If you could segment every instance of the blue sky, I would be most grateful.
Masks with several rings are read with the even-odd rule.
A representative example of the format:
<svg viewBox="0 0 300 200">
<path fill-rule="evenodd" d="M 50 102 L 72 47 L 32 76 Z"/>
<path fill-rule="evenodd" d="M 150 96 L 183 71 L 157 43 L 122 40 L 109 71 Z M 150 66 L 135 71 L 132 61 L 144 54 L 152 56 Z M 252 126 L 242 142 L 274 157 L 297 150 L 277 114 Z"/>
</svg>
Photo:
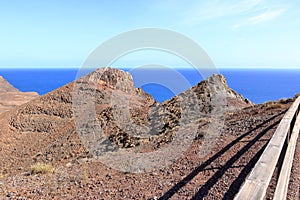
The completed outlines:
<svg viewBox="0 0 300 200">
<path fill-rule="evenodd" d="M 50 0 L 46 1 L 30 0 L 2 0 L 0 4 L 0 22 L 1 26 L 0 37 L 0 67 L 71 67 L 80 66 L 91 52 L 95 48 L 106 40 L 120 33 L 134 29 L 148 27 L 164 28 L 176 31 L 189 37 L 202 46 L 218 67 L 300 67 L 300 3 L 296 0 L 279 1 L 275 0 L 236 0 L 184 1 L 164 0 L 160 1 L 154 0 L 150 1 L 118 0 L 113 1 L 89 0 Z M 126 56 L 117 61 L 117 65 L 126 66 L 147 63 L 166 63 L 174 66 L 183 65 L 179 60 L 163 53 L 146 51 Z"/>
</svg>

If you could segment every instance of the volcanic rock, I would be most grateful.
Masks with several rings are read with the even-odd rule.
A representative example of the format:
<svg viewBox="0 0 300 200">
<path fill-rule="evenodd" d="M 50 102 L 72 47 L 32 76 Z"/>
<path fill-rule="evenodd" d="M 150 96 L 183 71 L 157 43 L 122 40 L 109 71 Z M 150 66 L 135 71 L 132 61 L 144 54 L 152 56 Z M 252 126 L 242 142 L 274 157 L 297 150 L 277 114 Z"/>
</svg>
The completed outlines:
<svg viewBox="0 0 300 200">
<path fill-rule="evenodd" d="M 292 100 L 283 101 L 254 105 L 230 88 L 223 75 L 214 75 L 182 93 L 162 103 L 158 103 L 148 94 L 141 89 L 135 88 L 130 74 L 116 69 L 108 68 L 98 70 L 56 90 L 13 109 L 0 115 L 0 197 L 40 199 L 50 197 L 54 199 L 64 198 L 69 199 L 79 198 L 86 199 L 90 198 L 99 199 L 141 199 L 170 198 L 179 199 L 205 197 L 209 199 L 232 198 L 243 181 L 240 176 L 246 176 L 245 171 L 249 172 L 254 158 L 259 158 L 258 152 L 270 139 L 285 111 L 290 105 Z M 97 144 L 105 144 L 108 151 L 149 153 L 158 151 L 175 142 L 175 147 L 180 146 L 176 141 L 179 137 L 182 141 L 191 136 L 192 141 L 184 152 L 172 164 L 151 172 L 135 173 L 131 171 L 119 171 L 115 167 L 108 166 L 96 159 L 102 153 L 97 148 Z M 51 173 L 35 175 L 28 173 L 34 163 L 45 163 L 55 168 Z M 188 134 L 194 130 L 196 134 Z M 203 153 L 202 149 L 208 152 Z"/>
<path fill-rule="evenodd" d="M 198 135 L 193 135 L 193 139 L 200 138 L 207 133 L 211 121 L 217 121 L 216 119 L 223 116 L 227 111 L 248 107 L 253 105 L 250 101 L 246 101 L 243 97 L 228 87 L 225 78 L 221 75 L 214 75 L 186 91 L 160 104 L 140 88 L 135 88 L 130 73 L 111 68 L 104 69 L 102 68 L 83 77 L 76 81 L 18 107 L 0 118 L 1 127 L 0 132 L 1 137 L 0 142 L 2 149 L 0 153 L 0 158 L 7 158 L 6 163 L 0 162 L 0 169 L 4 170 L 10 168 L 10 170 L 17 169 L 22 165 L 29 165 L 33 162 L 69 163 L 87 157 L 92 158 L 98 151 L 92 148 L 96 141 L 107 144 L 107 149 L 140 147 L 140 151 L 150 151 L 172 142 L 175 133 L 180 129 L 189 132 L 190 129 L 196 129 Z"/>
</svg>

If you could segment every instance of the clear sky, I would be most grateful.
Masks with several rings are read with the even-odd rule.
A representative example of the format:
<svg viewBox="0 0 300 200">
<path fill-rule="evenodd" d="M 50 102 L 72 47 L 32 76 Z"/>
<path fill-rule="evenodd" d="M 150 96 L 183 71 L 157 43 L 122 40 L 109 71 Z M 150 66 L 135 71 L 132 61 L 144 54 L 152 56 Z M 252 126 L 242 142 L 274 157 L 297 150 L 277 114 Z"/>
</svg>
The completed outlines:
<svg viewBox="0 0 300 200">
<path fill-rule="evenodd" d="M 201 45 L 218 66 L 239 67 L 265 66 L 270 67 L 300 67 L 300 0 L 288 0 L 284 1 L 274 0 L 211 0 L 204 1 L 198 0 L 194 1 L 152 0 L 119 0 L 112 1 L 94 0 L 3 0 L 0 3 L 0 67 L 69 67 L 80 66 L 92 50 L 106 40 L 122 32 L 139 28 L 150 27 L 165 28 L 179 32 L 191 38 Z M 139 56 L 129 56 L 123 59 L 125 65 L 134 63 L 134 59 L 147 60 L 147 51 Z M 158 58 L 163 59 L 163 54 Z M 170 63 L 174 65 L 179 63 Z"/>
</svg>

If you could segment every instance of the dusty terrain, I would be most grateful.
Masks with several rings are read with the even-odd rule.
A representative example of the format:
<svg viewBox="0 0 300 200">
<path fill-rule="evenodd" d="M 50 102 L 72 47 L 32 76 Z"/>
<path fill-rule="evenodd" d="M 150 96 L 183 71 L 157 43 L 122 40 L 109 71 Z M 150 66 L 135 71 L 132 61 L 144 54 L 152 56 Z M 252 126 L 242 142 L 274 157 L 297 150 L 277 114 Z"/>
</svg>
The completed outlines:
<svg viewBox="0 0 300 200">
<path fill-rule="evenodd" d="M 0 77 L 0 114 L 9 110 L 11 110 L 16 107 L 25 103 L 39 96 L 38 95 L 36 92 L 22 92 L 16 89 L 1 76 Z"/>
<path fill-rule="evenodd" d="M 105 71 L 101 70 L 79 80 L 76 84 L 72 83 L 10 111 L 0 115 L 0 193 L 0 197 L 6 199 L 151 199 L 232 199 L 262 152 L 275 130 L 280 120 L 293 100 L 285 100 L 258 105 L 253 105 L 250 101 L 245 99 L 227 86 L 225 78 L 220 75 L 216 75 L 200 83 L 183 93 L 161 104 L 157 103 L 151 96 L 139 89 L 135 89 L 129 74 L 112 69 Z M 97 146 L 93 140 L 84 140 L 83 136 L 96 138 L 99 144 L 102 138 L 97 136 L 102 129 L 108 149 L 112 147 L 125 151 L 152 152 L 165 148 L 176 140 L 178 129 L 182 136 L 195 129 L 195 134 L 186 146 L 186 150 L 175 159 L 171 164 L 152 170 L 145 169 L 136 174 L 134 170 L 117 170 L 119 166 L 109 166 L 99 161 Z M 124 103 L 128 109 L 129 120 L 121 113 L 116 114 L 113 106 L 119 105 Z M 52 168 L 42 174 L 31 169 L 37 163 L 46 164 Z M 94 121 L 89 121 L 90 111 L 89 99 L 93 102 L 92 107 L 95 111 L 95 115 L 101 129 L 97 128 Z M 291 193 L 299 188 L 299 183 L 296 180 Z M 74 109 L 74 98 L 77 98 L 79 107 Z M 140 126 L 131 126 L 136 123 Z M 93 135 L 89 132 L 98 133 Z M 113 120 L 118 117 L 118 121 Z M 169 152 L 171 157 L 173 152 Z"/>
</svg>

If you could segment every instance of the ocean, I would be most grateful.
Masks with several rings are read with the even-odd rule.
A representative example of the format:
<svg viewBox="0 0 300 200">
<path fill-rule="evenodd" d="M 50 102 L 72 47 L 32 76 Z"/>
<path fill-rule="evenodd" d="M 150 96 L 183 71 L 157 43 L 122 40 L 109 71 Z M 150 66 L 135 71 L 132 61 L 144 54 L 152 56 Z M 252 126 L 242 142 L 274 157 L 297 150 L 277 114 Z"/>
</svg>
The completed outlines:
<svg viewBox="0 0 300 200">
<path fill-rule="evenodd" d="M 300 92 L 300 69 L 223 69 L 219 69 L 220 73 L 226 77 L 229 86 L 256 104 L 262 103 L 267 101 L 276 100 L 283 98 L 289 98 Z M 158 69 L 153 69 L 145 72 L 129 71 L 133 75 L 136 86 L 141 86 L 144 90 L 152 95 L 157 101 L 161 102 L 168 99 L 191 86 L 195 85 L 203 79 L 195 70 L 183 69 L 176 69 L 177 76 L 172 73 L 167 73 L 166 71 Z M 35 91 L 41 95 L 45 94 L 66 84 L 76 79 L 78 71 L 78 69 L 0 69 L 0 75 L 10 82 L 15 87 L 22 91 Z"/>
</svg>

